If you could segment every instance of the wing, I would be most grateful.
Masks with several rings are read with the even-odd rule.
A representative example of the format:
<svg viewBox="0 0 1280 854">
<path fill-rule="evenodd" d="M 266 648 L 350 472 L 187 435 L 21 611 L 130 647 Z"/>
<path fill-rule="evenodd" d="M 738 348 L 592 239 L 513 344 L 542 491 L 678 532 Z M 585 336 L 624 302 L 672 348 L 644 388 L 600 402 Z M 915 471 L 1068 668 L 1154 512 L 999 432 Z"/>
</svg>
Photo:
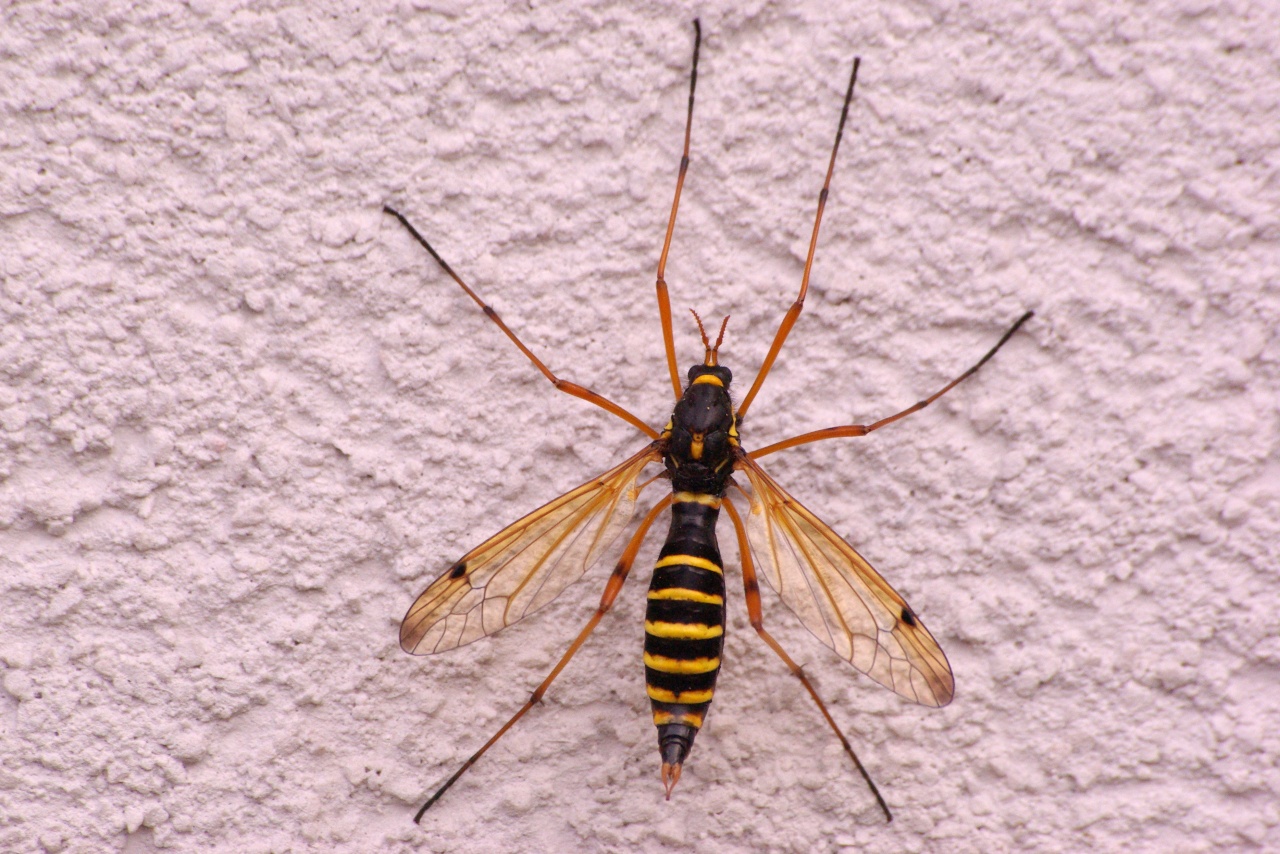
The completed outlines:
<svg viewBox="0 0 1280 854">
<path fill-rule="evenodd" d="M 758 571 L 811 632 L 865 674 L 904 697 L 925 706 L 944 706 L 952 700 L 955 682 L 943 651 L 905 601 L 850 545 L 779 486 L 760 466 L 743 455 L 737 460 L 736 469 L 745 472 L 752 489 L 750 510 L 746 524 L 749 543 Z"/>
<path fill-rule="evenodd" d="M 554 500 L 499 532 L 456 562 L 426 588 L 409 609 L 401 623 L 400 640 L 403 650 L 415 654 L 430 654 L 452 649 L 496 632 L 549 603 L 570 584 L 580 578 L 622 532 L 633 513 L 640 488 L 636 484 L 641 469 L 662 457 L 652 444 L 623 463 Z"/>
</svg>

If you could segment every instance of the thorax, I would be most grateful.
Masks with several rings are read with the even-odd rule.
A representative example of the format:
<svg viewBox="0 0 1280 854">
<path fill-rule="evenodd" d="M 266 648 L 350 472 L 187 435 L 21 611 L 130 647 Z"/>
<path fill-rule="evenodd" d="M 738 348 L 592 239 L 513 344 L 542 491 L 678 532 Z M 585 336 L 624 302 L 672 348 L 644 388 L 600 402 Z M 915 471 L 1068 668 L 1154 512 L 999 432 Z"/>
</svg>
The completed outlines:
<svg viewBox="0 0 1280 854">
<path fill-rule="evenodd" d="M 689 372 L 690 380 L 661 435 L 666 447 L 664 461 L 671 478 L 673 491 L 707 494 L 719 497 L 724 494 L 738 448 L 736 417 L 729 393 L 731 374 L 728 369 L 719 366 L 695 365 Z"/>
</svg>

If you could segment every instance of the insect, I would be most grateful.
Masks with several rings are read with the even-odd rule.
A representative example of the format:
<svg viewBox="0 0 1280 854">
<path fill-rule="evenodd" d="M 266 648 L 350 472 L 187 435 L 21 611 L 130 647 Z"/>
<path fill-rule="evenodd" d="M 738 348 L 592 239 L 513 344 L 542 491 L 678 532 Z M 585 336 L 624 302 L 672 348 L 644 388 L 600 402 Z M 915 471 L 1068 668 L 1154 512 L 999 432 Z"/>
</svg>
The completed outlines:
<svg viewBox="0 0 1280 854">
<path fill-rule="evenodd" d="M 932 395 L 895 414 L 868 424 L 839 426 L 810 432 L 748 452 L 739 436 L 744 419 L 803 308 L 823 214 L 860 64 L 855 57 L 817 209 L 798 296 L 786 313 L 748 393 L 735 406 L 731 371 L 717 362 L 728 317 L 713 344 L 694 312 L 704 348 L 703 362 L 690 367 L 683 382 L 676 363 L 670 301 L 664 274 L 689 158 L 701 30 L 696 20 L 683 151 L 656 277 L 656 295 L 675 406 L 667 425 L 658 431 L 616 403 L 554 374 L 430 245 L 402 213 L 385 208 L 557 389 L 600 407 L 633 425 L 651 441 L 636 454 L 515 522 L 464 555 L 432 582 L 410 607 L 399 630 L 402 648 L 413 654 L 438 654 L 493 634 L 549 603 L 606 553 L 630 522 L 643 489 L 657 480 L 668 480 L 672 489 L 647 511 L 618 558 L 596 611 L 528 701 L 443 784 L 418 811 L 415 822 L 540 699 L 614 604 L 648 531 L 662 512 L 670 511 L 669 531 L 655 566 L 648 593 L 643 654 L 647 690 L 658 735 L 661 779 L 669 799 L 711 703 L 720 666 L 725 622 L 726 583 L 715 529 L 722 508 L 736 533 L 749 624 L 801 682 L 891 822 L 889 808 L 807 676 L 765 628 L 759 584 L 760 576 L 811 632 L 860 671 L 909 700 L 932 708 L 947 705 L 954 695 L 954 679 L 944 653 L 914 611 L 850 545 L 792 497 L 760 466 L 760 459 L 775 452 L 826 439 L 864 436 L 924 408 L 980 369 L 1034 313 L 1026 311 L 976 364 Z M 659 475 L 641 480 L 649 465 L 663 466 Z"/>
</svg>

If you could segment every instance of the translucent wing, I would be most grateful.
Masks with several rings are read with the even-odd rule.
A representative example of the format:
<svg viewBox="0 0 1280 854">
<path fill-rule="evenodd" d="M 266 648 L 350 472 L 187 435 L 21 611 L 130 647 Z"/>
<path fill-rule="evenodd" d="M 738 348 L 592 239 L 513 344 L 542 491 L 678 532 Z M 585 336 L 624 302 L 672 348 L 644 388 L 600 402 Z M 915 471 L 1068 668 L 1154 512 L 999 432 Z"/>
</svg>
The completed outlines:
<svg viewBox="0 0 1280 854">
<path fill-rule="evenodd" d="M 494 633 L 549 603 L 589 568 L 615 540 L 631 518 L 640 489 L 635 483 L 643 467 L 662 458 L 652 445 L 626 461 L 527 515 L 468 553 L 428 586 L 408 610 L 400 629 L 401 648 L 413 654 L 437 653 L 460 646 Z"/>
<path fill-rule="evenodd" d="M 746 525 L 749 543 L 758 571 L 811 632 L 859 670 L 904 697 L 927 706 L 944 706 L 952 700 L 955 682 L 943 651 L 899 594 L 841 537 L 795 500 L 751 459 L 741 456 L 735 465 L 751 481 L 751 504 Z"/>
</svg>

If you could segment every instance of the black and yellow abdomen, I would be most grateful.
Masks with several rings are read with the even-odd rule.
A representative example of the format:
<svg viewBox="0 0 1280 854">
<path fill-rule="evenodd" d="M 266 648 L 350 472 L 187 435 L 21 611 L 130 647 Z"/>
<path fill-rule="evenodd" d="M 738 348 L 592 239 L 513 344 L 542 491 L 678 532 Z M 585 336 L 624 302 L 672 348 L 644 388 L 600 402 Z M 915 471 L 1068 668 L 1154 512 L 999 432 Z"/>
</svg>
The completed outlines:
<svg viewBox="0 0 1280 854">
<path fill-rule="evenodd" d="M 725 624 L 725 582 L 715 531 L 720 505 L 718 496 L 677 491 L 671 509 L 671 528 L 656 565 L 648 594 L 645 628 L 644 656 L 647 688 L 658 732 L 664 779 L 671 788 L 689 751 L 709 707 L 720 667 Z"/>
</svg>

